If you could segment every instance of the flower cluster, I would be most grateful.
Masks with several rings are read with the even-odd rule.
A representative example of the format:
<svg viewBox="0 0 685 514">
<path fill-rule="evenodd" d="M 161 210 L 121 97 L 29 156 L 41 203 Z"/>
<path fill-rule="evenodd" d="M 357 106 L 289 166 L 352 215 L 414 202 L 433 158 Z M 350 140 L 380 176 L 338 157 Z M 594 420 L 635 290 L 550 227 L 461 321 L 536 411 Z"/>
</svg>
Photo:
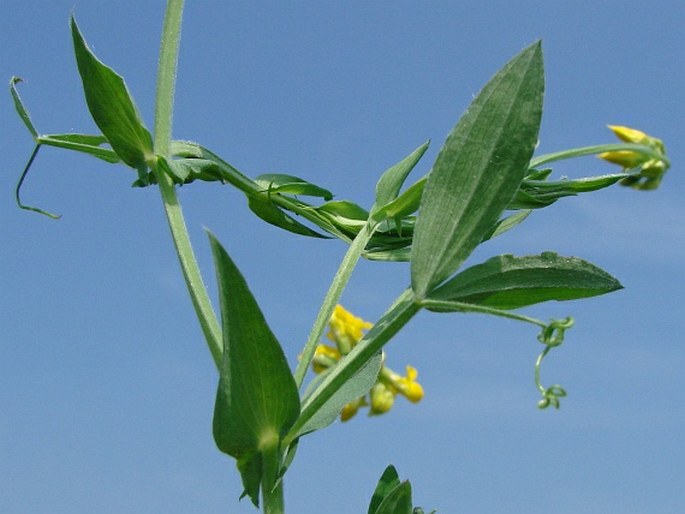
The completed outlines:
<svg viewBox="0 0 685 514">
<path fill-rule="evenodd" d="M 423 388 L 416 380 L 419 372 L 411 366 L 406 366 L 406 375 L 402 376 L 383 364 L 376 381 L 369 393 L 349 403 L 343 407 L 340 417 L 342 421 L 346 421 L 353 417 L 361 407 L 369 406 L 369 415 L 378 415 L 389 411 L 393 405 L 397 394 L 401 394 L 414 403 L 419 402 L 424 396 Z M 318 374 L 325 372 L 348 354 L 357 343 L 362 339 L 365 330 L 369 329 L 374 325 L 355 316 L 341 306 L 337 305 L 330 320 L 327 338 L 336 345 L 318 344 L 312 363 L 312 369 Z"/>
<path fill-rule="evenodd" d="M 628 150 L 619 150 L 600 153 L 599 157 L 612 163 L 617 164 L 628 170 L 638 169 L 639 172 L 622 180 L 620 184 L 643 190 L 657 189 L 669 165 L 666 160 L 647 155 L 636 151 Z M 609 125 L 609 129 L 621 140 L 627 143 L 641 144 L 650 148 L 660 155 L 666 156 L 665 147 L 662 141 L 639 130 L 623 126 Z"/>
</svg>

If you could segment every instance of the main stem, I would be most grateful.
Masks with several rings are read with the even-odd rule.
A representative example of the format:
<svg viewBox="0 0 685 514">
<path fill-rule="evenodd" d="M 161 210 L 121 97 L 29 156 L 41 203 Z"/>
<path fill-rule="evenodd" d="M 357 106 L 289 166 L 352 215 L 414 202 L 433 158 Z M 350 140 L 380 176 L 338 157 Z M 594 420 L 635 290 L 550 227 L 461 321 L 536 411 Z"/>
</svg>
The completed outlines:
<svg viewBox="0 0 685 514">
<path fill-rule="evenodd" d="M 266 448 L 262 449 L 263 463 L 262 481 L 261 485 L 262 489 L 262 506 L 264 514 L 284 514 L 283 479 L 278 480 L 278 475 L 280 459 L 279 444 L 278 437 L 273 443 Z"/>
<path fill-rule="evenodd" d="M 217 369 L 221 362 L 223 351 L 221 330 L 206 289 L 193 251 L 180 204 L 178 200 L 172 179 L 157 166 L 155 161 L 150 163 L 158 183 L 171 233 L 187 287 L 201 327 Z M 171 158 L 169 149 L 171 141 L 174 95 L 183 8 L 184 0 L 168 0 L 163 29 L 158 69 L 156 99 L 154 134 L 154 153 L 167 159 Z"/>
</svg>

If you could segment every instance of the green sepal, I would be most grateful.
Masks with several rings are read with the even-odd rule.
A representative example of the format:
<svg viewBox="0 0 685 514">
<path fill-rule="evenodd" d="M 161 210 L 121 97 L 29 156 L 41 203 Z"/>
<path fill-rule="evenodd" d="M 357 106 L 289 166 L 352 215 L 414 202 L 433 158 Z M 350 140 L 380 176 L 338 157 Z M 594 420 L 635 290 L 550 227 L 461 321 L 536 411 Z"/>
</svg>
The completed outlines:
<svg viewBox="0 0 685 514">
<path fill-rule="evenodd" d="M 368 514 L 376 514 L 378 507 L 386 496 L 401 483 L 396 468 L 392 465 L 388 465 L 381 476 L 374 492 L 368 509 Z"/>
<path fill-rule="evenodd" d="M 276 193 L 316 197 L 320 197 L 327 201 L 333 199 L 333 194 L 328 190 L 295 176 L 282 174 L 263 174 L 256 177 L 254 181 L 264 189 L 267 193 Z"/>
<path fill-rule="evenodd" d="M 471 304 L 499 309 L 515 309 L 551 300 L 564 301 L 590 297 L 605 294 L 623 288 L 615 278 L 596 266 L 576 257 L 562 257 L 553 252 L 544 252 L 539 255 L 516 257 L 512 255 L 501 255 L 466 269 L 429 294 L 427 299 L 442 302 L 454 302 Z M 440 311 L 449 310 L 441 307 Z"/>
<path fill-rule="evenodd" d="M 539 42 L 525 49 L 496 74 L 476 97 L 449 136 L 438 156 L 426 184 L 415 229 L 411 260 L 412 286 L 418 298 L 422 298 L 457 270 L 496 222 L 513 197 L 529 167 L 530 158 L 536 145 L 542 110 L 544 79 L 541 47 Z"/>
<path fill-rule="evenodd" d="M 224 348 L 213 421 L 213 431 L 215 442 L 220 450 L 237 459 L 245 471 L 241 471 L 247 492 L 253 500 L 257 474 L 256 454 L 263 456 L 266 451 L 272 453 L 277 448 L 284 434 L 292 427 L 300 412 L 300 403 L 297 387 L 281 347 L 265 320 L 243 277 L 224 249 L 213 235 L 209 234 L 218 279 L 223 341 Z"/>
<path fill-rule="evenodd" d="M 79 30 L 74 17 L 71 17 L 71 27 L 74 50 L 88 108 L 96 124 L 107 139 L 113 150 L 126 165 L 139 170 L 146 168 L 146 157 L 152 156 L 152 139 L 140 116 L 123 78 L 103 63 L 91 52 Z"/>
</svg>

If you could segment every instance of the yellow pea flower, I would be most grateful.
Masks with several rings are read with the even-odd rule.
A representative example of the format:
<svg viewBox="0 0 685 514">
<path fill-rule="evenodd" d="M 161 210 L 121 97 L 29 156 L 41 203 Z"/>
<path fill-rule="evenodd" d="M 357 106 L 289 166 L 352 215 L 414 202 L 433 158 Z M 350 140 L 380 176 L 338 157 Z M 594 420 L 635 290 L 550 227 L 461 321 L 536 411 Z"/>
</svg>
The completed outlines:
<svg viewBox="0 0 685 514">
<path fill-rule="evenodd" d="M 340 352 L 336 348 L 323 344 L 321 344 L 316 347 L 314 356 L 312 360 L 312 367 L 314 372 L 318 374 L 333 366 L 340 360 L 341 356 Z"/>
<path fill-rule="evenodd" d="M 340 414 L 341 421 L 347 421 L 356 415 L 360 408 L 369 406 L 369 415 L 378 415 L 389 411 L 393 405 L 397 394 L 401 394 L 414 403 L 420 402 L 424 395 L 424 390 L 416 380 L 418 372 L 413 366 L 406 366 L 406 376 L 401 376 L 383 364 L 376 382 L 369 393 L 345 405 Z M 324 344 L 318 344 L 312 362 L 312 370 L 318 374 L 323 372 L 338 363 L 364 337 L 364 332 L 374 325 L 354 315 L 341 306 L 337 304 L 330 320 L 327 338 L 334 343 L 335 347 Z"/>
<path fill-rule="evenodd" d="M 364 335 L 364 331 L 371 328 L 373 324 L 355 316 L 340 305 L 336 305 L 329 323 L 329 331 L 327 336 L 331 341 L 335 342 L 342 354 L 345 355 L 351 350 Z"/>
<path fill-rule="evenodd" d="M 395 398 L 395 394 L 392 389 L 381 382 L 377 382 L 372 388 L 369 394 L 370 398 L 370 415 L 376 415 L 383 414 L 391 409 L 394 403 Z"/>
<path fill-rule="evenodd" d="M 625 169 L 640 169 L 638 173 L 621 180 L 621 184 L 642 190 L 656 189 L 668 168 L 666 160 L 651 157 L 640 152 L 629 150 L 618 150 L 601 153 L 597 156 L 611 163 L 620 165 Z M 663 141 L 639 130 L 624 126 L 608 125 L 609 129 L 621 140 L 628 143 L 641 144 L 649 147 L 665 157 L 666 153 Z"/>
</svg>

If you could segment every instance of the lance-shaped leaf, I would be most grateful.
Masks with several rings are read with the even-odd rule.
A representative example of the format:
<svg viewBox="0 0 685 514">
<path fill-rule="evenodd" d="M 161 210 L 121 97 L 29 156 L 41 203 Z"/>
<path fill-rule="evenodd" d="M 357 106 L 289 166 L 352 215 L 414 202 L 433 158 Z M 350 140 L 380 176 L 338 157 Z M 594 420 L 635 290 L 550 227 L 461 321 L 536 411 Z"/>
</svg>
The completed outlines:
<svg viewBox="0 0 685 514">
<path fill-rule="evenodd" d="M 320 206 L 315 208 L 316 212 L 327 218 L 330 222 L 342 230 L 348 231 L 354 235 L 366 224 L 369 214 L 366 210 L 351 201 L 342 200 L 336 201 L 329 201 Z"/>
<path fill-rule="evenodd" d="M 120 160 L 116 153 L 107 147 L 102 147 L 103 144 L 108 144 L 107 139 L 101 135 L 66 133 L 68 134 L 49 134 L 41 135 L 36 138 L 37 143 L 85 153 L 103 160 L 110 163 L 118 163 Z"/>
<path fill-rule="evenodd" d="M 298 221 L 284 212 L 271 202 L 265 193 L 256 195 L 248 196 L 248 205 L 251 211 L 263 220 L 273 225 L 286 230 L 290 232 L 311 237 L 324 238 L 328 237 L 313 230 Z"/>
<path fill-rule="evenodd" d="M 410 481 L 404 481 L 397 486 L 388 493 L 375 511 L 375 514 L 412 514 L 412 495 Z"/>
<path fill-rule="evenodd" d="M 300 195 L 316 197 L 320 197 L 327 201 L 333 199 L 333 194 L 328 190 L 295 176 L 282 174 L 264 174 L 256 177 L 254 181 L 265 190 L 271 193 L 279 193 L 295 195 Z"/>
<path fill-rule="evenodd" d="M 88 108 L 96 124 L 110 143 L 111 147 L 124 163 L 133 168 L 140 170 L 146 168 L 145 157 L 152 154 L 152 139 L 141 118 L 122 77 L 100 61 L 90 50 L 79 30 L 75 18 L 71 17 L 71 26 L 74 49 Z"/>
<path fill-rule="evenodd" d="M 377 183 L 375 195 L 376 196 L 374 205 L 371 210 L 371 216 L 375 219 L 379 221 L 389 217 L 393 217 L 399 215 L 396 213 L 389 213 L 388 205 L 398 198 L 399 192 L 407 176 L 413 169 L 429 147 L 430 142 L 427 141 L 415 150 L 408 156 L 385 171 Z M 418 208 L 418 201 L 415 207 L 410 213 Z"/>
<path fill-rule="evenodd" d="M 509 206 L 508 209 L 531 209 L 547 207 L 561 198 L 588 192 L 593 192 L 610 186 L 629 176 L 627 173 L 614 174 L 574 179 L 564 179 L 557 181 L 537 180 L 525 178 Z"/>
<path fill-rule="evenodd" d="M 376 381 L 382 365 L 383 358 L 382 353 L 378 352 L 354 375 L 347 379 L 341 386 L 311 418 L 298 430 L 297 437 L 323 428 L 333 423 L 340 413 L 343 407 L 348 403 L 359 398 L 369 392 Z M 307 404 L 309 395 L 313 394 L 326 378 L 326 374 L 316 376 L 303 397 L 303 405 Z"/>
<path fill-rule="evenodd" d="M 544 84 L 541 44 L 537 43 L 522 51 L 493 77 L 474 100 L 447 139 L 438 156 L 425 186 L 414 236 L 411 264 L 412 286 L 418 298 L 424 298 L 428 292 L 455 272 L 493 226 L 516 192 L 528 167 L 537 139 L 541 116 Z"/>
<path fill-rule="evenodd" d="M 481 264 L 466 269 L 429 294 L 428 300 L 449 301 L 473 304 L 501 309 L 514 309 L 550 300 L 565 301 L 595 296 L 608 293 L 622 288 L 621 284 L 613 277 L 601 269 L 579 258 L 573 257 L 562 257 L 553 252 L 544 252 L 539 255 L 516 257 L 512 255 L 505 255 L 494 257 Z"/>
<path fill-rule="evenodd" d="M 246 493 L 256 505 L 262 470 L 262 456 L 266 451 L 273 452 L 277 448 L 283 436 L 294 423 L 299 414 L 300 405 L 297 387 L 284 354 L 276 338 L 268 326 L 242 275 L 216 238 L 210 234 L 210 241 L 218 277 L 224 349 L 213 422 L 213 432 L 216 443 L 220 450 L 237 459 Z"/>
<path fill-rule="evenodd" d="M 38 133 L 31 119 L 27 109 L 25 107 L 16 89 L 16 84 L 24 81 L 19 77 L 13 76 L 10 80 L 10 92 L 13 99 L 14 105 L 17 112 L 34 139 L 38 137 Z"/>
<path fill-rule="evenodd" d="M 387 495 L 401 483 L 397 471 L 393 465 L 389 465 L 384 471 L 380 478 L 372 497 L 368 510 L 368 514 L 375 514 L 380 504 Z"/>
</svg>

